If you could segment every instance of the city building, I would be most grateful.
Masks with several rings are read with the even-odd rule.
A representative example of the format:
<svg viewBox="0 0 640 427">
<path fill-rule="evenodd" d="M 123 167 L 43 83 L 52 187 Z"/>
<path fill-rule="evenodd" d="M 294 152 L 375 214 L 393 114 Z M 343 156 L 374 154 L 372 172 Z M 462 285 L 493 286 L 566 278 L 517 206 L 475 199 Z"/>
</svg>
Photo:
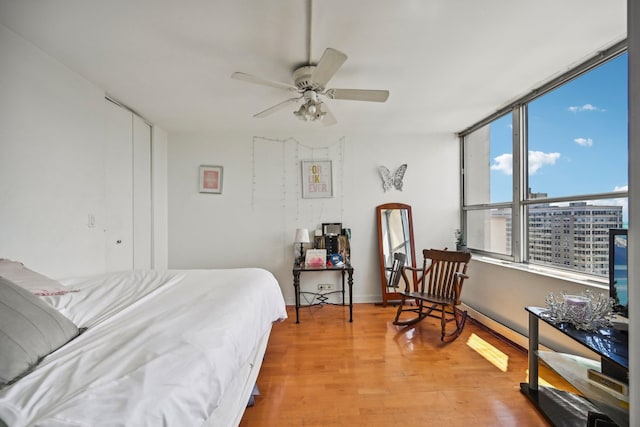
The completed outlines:
<svg viewBox="0 0 640 427">
<path fill-rule="evenodd" d="M 529 207 L 529 217 L 528 221 L 529 235 L 528 245 L 530 262 L 564 267 L 583 272 L 604 276 L 608 276 L 608 244 L 609 228 L 622 228 L 622 206 L 604 206 L 589 204 L 585 202 L 573 202 L 566 206 L 556 206 L 547 204 L 537 205 Z"/>
</svg>

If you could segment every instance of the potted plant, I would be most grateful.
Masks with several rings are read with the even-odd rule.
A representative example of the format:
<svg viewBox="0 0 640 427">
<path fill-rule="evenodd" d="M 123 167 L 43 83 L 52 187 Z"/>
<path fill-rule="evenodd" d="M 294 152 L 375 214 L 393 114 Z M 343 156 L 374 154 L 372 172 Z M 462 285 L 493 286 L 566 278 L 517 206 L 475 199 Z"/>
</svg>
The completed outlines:
<svg viewBox="0 0 640 427">
<path fill-rule="evenodd" d="M 464 235 L 460 229 L 456 229 L 455 233 L 454 233 L 456 244 L 456 250 L 459 251 L 466 251 L 467 249 L 466 241 L 465 240 Z"/>
</svg>

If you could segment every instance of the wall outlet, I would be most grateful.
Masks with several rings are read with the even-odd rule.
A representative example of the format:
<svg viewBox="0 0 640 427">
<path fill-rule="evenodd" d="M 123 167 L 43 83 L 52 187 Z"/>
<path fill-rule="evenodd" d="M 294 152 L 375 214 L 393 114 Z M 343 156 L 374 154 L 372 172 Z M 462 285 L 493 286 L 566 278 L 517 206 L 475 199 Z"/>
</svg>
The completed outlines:
<svg viewBox="0 0 640 427">
<path fill-rule="evenodd" d="M 334 290 L 334 286 L 333 284 L 329 284 L 325 283 L 323 284 L 318 284 L 318 290 L 321 291 L 330 291 Z"/>
</svg>

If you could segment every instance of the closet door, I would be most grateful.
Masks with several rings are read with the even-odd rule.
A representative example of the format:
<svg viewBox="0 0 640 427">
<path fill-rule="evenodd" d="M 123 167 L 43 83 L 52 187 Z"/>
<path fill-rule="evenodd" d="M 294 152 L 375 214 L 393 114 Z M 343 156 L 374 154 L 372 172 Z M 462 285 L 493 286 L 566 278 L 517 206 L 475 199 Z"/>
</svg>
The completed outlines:
<svg viewBox="0 0 640 427">
<path fill-rule="evenodd" d="M 151 265 L 151 127 L 139 117 L 127 110 L 105 99 L 105 127 L 106 147 L 105 151 L 106 177 L 106 188 L 105 207 L 106 271 L 112 271 L 139 269 L 149 269 Z"/>
<path fill-rule="evenodd" d="M 128 111 L 105 99 L 105 168 L 106 180 L 105 211 L 106 271 L 129 270 L 133 268 L 133 227 L 132 214 L 133 210 L 132 129 L 132 114 Z"/>
<path fill-rule="evenodd" d="M 151 233 L 152 229 L 151 170 L 151 127 L 138 116 L 133 115 L 133 232 L 133 269 L 152 269 L 152 240 Z"/>
</svg>

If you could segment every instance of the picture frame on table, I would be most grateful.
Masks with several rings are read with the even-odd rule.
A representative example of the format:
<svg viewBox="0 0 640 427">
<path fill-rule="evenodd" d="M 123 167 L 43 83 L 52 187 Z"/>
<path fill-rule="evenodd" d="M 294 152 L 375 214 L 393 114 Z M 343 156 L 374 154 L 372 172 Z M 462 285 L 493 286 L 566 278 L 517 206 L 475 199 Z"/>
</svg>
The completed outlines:
<svg viewBox="0 0 640 427">
<path fill-rule="evenodd" d="M 341 235 L 342 233 L 342 223 L 322 223 L 322 234 L 325 235 Z"/>
<path fill-rule="evenodd" d="M 322 268 L 326 267 L 326 263 L 327 253 L 326 249 L 307 249 L 305 256 L 305 266 L 313 268 Z"/>
<path fill-rule="evenodd" d="M 302 191 L 302 198 L 329 198 L 333 197 L 332 178 L 332 160 L 301 160 Z"/>
<path fill-rule="evenodd" d="M 223 166 L 217 166 L 201 165 L 199 171 L 199 193 L 205 193 L 220 194 L 222 193 L 223 175 Z"/>
</svg>

